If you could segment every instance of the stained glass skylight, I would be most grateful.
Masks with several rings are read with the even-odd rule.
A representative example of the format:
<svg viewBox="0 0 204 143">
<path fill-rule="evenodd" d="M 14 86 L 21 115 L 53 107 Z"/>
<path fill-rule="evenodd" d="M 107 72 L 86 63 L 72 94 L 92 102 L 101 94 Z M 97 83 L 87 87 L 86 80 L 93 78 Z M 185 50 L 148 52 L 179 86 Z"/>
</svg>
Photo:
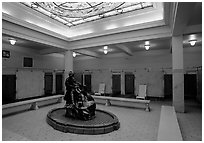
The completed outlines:
<svg viewBox="0 0 204 143">
<path fill-rule="evenodd" d="M 98 20 L 103 18 L 117 15 L 137 10 L 144 9 L 149 7 L 153 7 L 153 3 L 149 2 L 21 2 L 21 4 L 25 5 L 52 18 L 70 27 L 91 21 Z"/>
</svg>

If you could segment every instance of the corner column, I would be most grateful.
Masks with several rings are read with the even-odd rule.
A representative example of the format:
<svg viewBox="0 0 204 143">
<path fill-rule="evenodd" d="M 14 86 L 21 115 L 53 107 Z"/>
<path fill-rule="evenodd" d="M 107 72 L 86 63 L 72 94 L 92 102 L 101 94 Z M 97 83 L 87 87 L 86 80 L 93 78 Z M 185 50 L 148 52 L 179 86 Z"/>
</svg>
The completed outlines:
<svg viewBox="0 0 204 143">
<path fill-rule="evenodd" d="M 66 89 L 65 84 L 64 84 L 67 77 L 68 77 L 69 71 L 73 71 L 73 52 L 69 50 L 65 52 L 64 57 L 64 77 L 63 75 L 64 79 L 63 86 L 64 88 L 64 92 Z"/>
<path fill-rule="evenodd" d="M 54 70 L 53 75 L 53 89 L 52 87 L 53 91 L 52 89 L 52 94 L 56 94 L 56 72 Z"/>
<path fill-rule="evenodd" d="M 183 61 L 183 37 L 181 34 L 180 36 L 176 36 L 172 37 L 172 64 L 173 82 L 173 106 L 174 106 L 176 111 L 179 112 L 185 112 L 184 99 L 184 78 Z"/>
<path fill-rule="evenodd" d="M 124 95 L 125 95 L 125 72 L 123 70 L 121 73 L 121 94 Z"/>
</svg>

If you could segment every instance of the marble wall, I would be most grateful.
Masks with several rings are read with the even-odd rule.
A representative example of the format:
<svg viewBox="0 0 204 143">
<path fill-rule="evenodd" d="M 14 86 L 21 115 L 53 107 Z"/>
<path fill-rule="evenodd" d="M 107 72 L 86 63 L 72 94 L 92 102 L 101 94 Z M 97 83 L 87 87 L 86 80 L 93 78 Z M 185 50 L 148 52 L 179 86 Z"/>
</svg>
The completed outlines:
<svg viewBox="0 0 204 143">
<path fill-rule="evenodd" d="M 106 85 L 106 93 L 112 93 L 111 85 L 112 79 L 111 80 L 112 71 L 118 71 L 122 74 L 125 74 L 125 72 L 132 72 L 135 76 L 135 94 L 138 94 L 138 90 L 139 84 L 147 84 L 147 90 L 148 96 L 159 97 L 164 97 L 164 74 L 172 74 L 172 56 L 170 52 L 163 50 L 162 54 L 150 51 L 146 52 L 140 52 L 136 53 L 132 56 L 126 56 L 111 58 L 110 57 L 97 59 L 93 58 L 87 59 L 74 59 L 74 70 L 77 74 L 78 72 L 82 73 L 86 71 L 89 70 L 92 76 L 92 91 L 98 91 L 99 87 L 99 83 L 104 82 Z M 189 49 L 184 49 L 184 64 L 185 72 L 194 67 L 201 66 L 202 64 L 202 53 L 198 51 L 194 52 L 187 50 Z M 192 70 L 196 70 L 195 68 Z"/>
</svg>

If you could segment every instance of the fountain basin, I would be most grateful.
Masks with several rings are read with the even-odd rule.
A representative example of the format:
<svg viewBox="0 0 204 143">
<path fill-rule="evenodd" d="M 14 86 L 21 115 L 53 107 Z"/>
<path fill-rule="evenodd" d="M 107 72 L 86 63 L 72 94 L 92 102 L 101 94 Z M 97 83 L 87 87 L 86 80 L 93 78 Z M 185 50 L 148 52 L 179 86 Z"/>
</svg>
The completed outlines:
<svg viewBox="0 0 204 143">
<path fill-rule="evenodd" d="M 55 108 L 48 112 L 47 117 L 47 123 L 55 129 L 65 133 L 70 132 L 68 133 L 83 134 L 91 134 L 89 135 L 103 134 L 111 132 L 120 128 L 120 123 L 118 119 L 114 114 L 103 110 L 97 109 L 95 111 L 95 118 L 86 121 L 72 118 L 70 117 L 65 117 L 66 109 L 64 108 Z"/>
</svg>

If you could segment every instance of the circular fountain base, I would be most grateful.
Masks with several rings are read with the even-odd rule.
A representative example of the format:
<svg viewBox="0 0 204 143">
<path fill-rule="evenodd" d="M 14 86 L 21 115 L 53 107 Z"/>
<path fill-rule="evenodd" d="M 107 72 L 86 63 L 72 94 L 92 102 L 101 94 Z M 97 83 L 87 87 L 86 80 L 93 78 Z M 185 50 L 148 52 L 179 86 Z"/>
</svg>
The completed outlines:
<svg viewBox="0 0 204 143">
<path fill-rule="evenodd" d="M 93 119 L 85 121 L 77 119 L 66 117 L 65 118 L 66 109 L 64 108 L 58 108 L 50 110 L 47 116 L 47 120 L 48 124 L 52 126 L 55 129 L 60 131 L 65 132 L 80 134 L 92 134 L 90 135 L 103 134 L 108 133 L 119 129 L 120 125 L 118 118 L 113 114 L 109 112 L 97 109 L 96 108 L 95 115 L 97 115 Z"/>
</svg>

